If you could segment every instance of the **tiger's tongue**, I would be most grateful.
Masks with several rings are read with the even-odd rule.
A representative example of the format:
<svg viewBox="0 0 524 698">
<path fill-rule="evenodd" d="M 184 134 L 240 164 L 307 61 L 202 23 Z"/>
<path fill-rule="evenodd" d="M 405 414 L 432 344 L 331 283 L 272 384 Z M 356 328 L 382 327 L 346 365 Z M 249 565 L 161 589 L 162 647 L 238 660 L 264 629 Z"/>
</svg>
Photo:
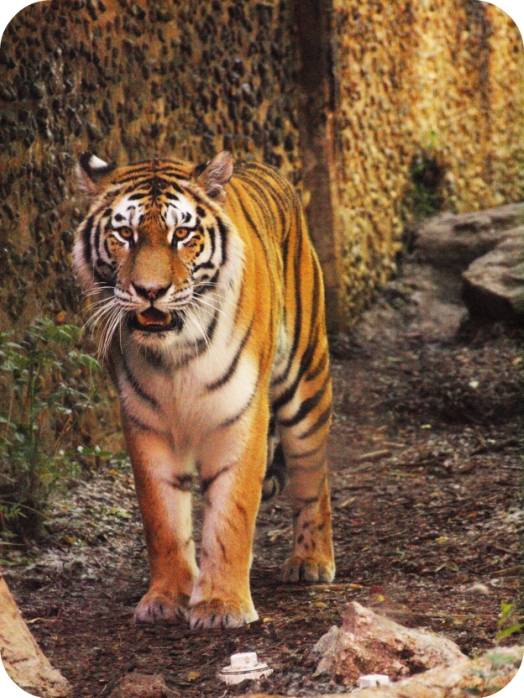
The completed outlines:
<svg viewBox="0 0 524 698">
<path fill-rule="evenodd" d="M 167 326 L 171 320 L 171 316 L 153 307 L 151 307 L 142 312 L 137 312 L 137 317 L 139 322 L 144 325 L 158 325 Z"/>
</svg>

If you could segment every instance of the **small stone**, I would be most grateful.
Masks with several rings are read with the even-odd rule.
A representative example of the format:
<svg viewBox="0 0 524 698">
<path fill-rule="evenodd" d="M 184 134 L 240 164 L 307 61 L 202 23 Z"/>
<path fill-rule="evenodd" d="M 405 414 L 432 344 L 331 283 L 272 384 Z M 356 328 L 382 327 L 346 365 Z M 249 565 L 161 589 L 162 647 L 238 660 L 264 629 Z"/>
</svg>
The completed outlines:
<svg viewBox="0 0 524 698">
<path fill-rule="evenodd" d="M 484 595 L 488 595 L 491 593 L 490 592 L 489 588 L 485 585 L 481 583 L 475 583 L 470 587 L 465 590 L 465 593 L 479 593 Z"/>
<path fill-rule="evenodd" d="M 134 671 L 121 679 L 108 698 L 175 698 L 179 695 L 170 690 L 167 686 L 162 676 L 156 674 L 152 675 L 147 675 Z"/>
</svg>

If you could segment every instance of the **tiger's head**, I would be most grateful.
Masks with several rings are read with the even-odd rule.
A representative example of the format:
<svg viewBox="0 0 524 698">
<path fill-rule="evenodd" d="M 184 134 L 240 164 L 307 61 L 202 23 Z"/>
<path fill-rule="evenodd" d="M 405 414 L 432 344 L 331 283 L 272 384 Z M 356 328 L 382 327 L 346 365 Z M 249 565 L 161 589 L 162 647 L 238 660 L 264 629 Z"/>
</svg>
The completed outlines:
<svg viewBox="0 0 524 698">
<path fill-rule="evenodd" d="M 219 307 L 241 264 L 242 244 L 225 211 L 226 185 L 234 172 L 230 153 L 223 151 L 205 166 L 197 167 L 189 163 L 171 160 L 154 160 L 117 168 L 88 153 L 81 154 L 77 171 L 81 188 L 92 198 L 89 213 L 77 231 L 74 250 L 74 263 L 87 294 L 100 295 L 99 306 L 91 319 L 92 323 L 103 322 L 105 326 L 101 347 L 105 354 L 117 329 L 123 327 L 133 340 L 146 345 L 170 345 L 198 341 Z"/>
</svg>

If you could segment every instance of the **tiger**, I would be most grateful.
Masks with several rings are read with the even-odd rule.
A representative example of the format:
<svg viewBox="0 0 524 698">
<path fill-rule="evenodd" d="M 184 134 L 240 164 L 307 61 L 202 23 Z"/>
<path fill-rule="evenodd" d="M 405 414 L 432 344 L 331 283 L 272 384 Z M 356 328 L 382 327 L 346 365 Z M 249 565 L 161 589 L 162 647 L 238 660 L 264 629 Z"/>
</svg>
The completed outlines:
<svg viewBox="0 0 524 698">
<path fill-rule="evenodd" d="M 332 395 L 321 267 L 310 239 L 297 191 L 287 179 L 271 167 L 248 160 L 234 163 L 231 154 L 224 150 L 202 166 L 176 159 L 155 158 L 117 167 L 88 152 L 81 153 L 76 167 L 80 188 L 89 198 L 89 211 L 75 234 L 73 262 L 85 292 L 98 298 L 90 320 L 101 325 L 100 346 L 119 396 L 122 428 L 131 462 L 148 553 L 151 584 L 133 613 L 136 622 L 187 621 L 192 629 L 238 627 L 258 619 L 249 583 L 255 522 L 261 500 L 276 493 L 286 484 L 293 518 L 293 548 L 282 569 L 281 582 L 332 582 L 335 573 L 326 449 L 332 411 Z M 204 517 L 198 565 L 192 530 L 192 492 L 199 485 L 203 499 Z"/>
</svg>

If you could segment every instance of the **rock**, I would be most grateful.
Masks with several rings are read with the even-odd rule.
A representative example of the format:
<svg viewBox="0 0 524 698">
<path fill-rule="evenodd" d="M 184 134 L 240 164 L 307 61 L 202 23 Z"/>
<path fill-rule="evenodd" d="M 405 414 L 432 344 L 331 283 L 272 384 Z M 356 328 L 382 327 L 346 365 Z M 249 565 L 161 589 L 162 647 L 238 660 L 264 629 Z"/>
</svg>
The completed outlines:
<svg viewBox="0 0 524 698">
<path fill-rule="evenodd" d="M 29 630 L 4 580 L 0 574 L 0 652 L 4 667 L 10 678 L 22 689 L 41 698 L 62 698 L 70 695 L 71 688 L 68 682 L 51 664 L 42 652 Z"/>
<path fill-rule="evenodd" d="M 429 632 L 405 628 L 397 623 L 366 608 L 356 602 L 351 602 L 344 615 L 342 629 L 332 627 L 329 632 L 320 639 L 313 649 L 313 657 L 321 657 L 316 672 L 320 674 L 326 673 L 345 684 L 356 684 L 359 676 L 370 674 L 386 674 L 393 680 L 443 665 L 447 665 L 464 656 L 456 644 L 446 638 Z"/>
<path fill-rule="evenodd" d="M 158 675 L 146 675 L 135 671 L 122 678 L 111 693 L 109 698 L 174 698 L 178 695 L 168 688 L 162 676 Z"/>
<path fill-rule="evenodd" d="M 465 593 L 489 595 L 491 593 L 489 588 L 485 585 L 477 582 L 471 586 L 465 589 Z"/>
<path fill-rule="evenodd" d="M 457 215 L 447 213 L 431 219 L 418 231 L 415 242 L 415 249 L 419 257 L 437 267 L 453 270 L 459 273 L 467 268 L 473 261 L 489 252 L 509 237 L 521 237 L 524 218 L 524 203 L 517 203 L 473 213 Z"/>
<path fill-rule="evenodd" d="M 439 667 L 389 685 L 376 687 L 338 695 L 339 698 L 406 698 L 463 698 L 468 695 L 491 696 L 509 684 L 515 676 L 522 661 L 524 647 L 503 647 L 494 649 L 481 657 L 471 660 L 466 658 L 454 661 L 450 666 Z M 284 698 L 286 697 L 264 694 L 249 694 L 243 698 Z M 518 695 L 518 687 L 510 695 Z M 315 698 L 329 698 L 326 694 Z"/>
<path fill-rule="evenodd" d="M 463 274 L 463 298 L 472 317 L 480 322 L 508 321 L 520 323 L 524 322 L 524 225 L 510 232 L 506 240 L 497 245 L 492 251 L 475 260 Z"/>
</svg>

